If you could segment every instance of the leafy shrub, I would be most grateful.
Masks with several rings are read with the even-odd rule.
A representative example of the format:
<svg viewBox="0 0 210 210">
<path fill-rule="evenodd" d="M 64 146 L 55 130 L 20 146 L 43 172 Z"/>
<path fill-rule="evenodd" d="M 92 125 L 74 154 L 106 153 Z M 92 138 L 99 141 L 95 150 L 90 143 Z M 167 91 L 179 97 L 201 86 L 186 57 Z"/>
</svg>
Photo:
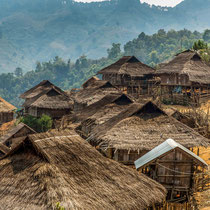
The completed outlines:
<svg viewBox="0 0 210 210">
<path fill-rule="evenodd" d="M 30 115 L 29 115 L 22 117 L 21 116 L 20 122 L 21 122 L 27 125 L 33 129 L 38 132 L 45 132 L 52 128 L 53 121 L 50 116 L 46 115 L 43 114 L 41 118 L 37 118 Z"/>
</svg>

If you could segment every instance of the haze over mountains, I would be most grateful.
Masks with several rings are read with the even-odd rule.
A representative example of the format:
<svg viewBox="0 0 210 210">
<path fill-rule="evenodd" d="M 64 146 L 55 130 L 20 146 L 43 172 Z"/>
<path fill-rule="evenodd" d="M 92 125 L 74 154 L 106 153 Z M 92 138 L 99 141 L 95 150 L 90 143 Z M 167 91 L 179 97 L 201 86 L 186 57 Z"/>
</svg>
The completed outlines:
<svg viewBox="0 0 210 210">
<path fill-rule="evenodd" d="M 84 3 L 80 3 L 69 0 L 12 0 L 1 0 L 0 13 L 0 73 L 4 72 L 13 71 L 17 67 L 21 67 L 26 71 L 30 70 L 35 65 L 36 61 L 45 61 L 58 55 L 66 59 L 70 58 L 74 60 L 83 54 L 87 55 L 90 58 L 98 58 L 106 55 L 106 51 L 113 42 L 123 44 L 136 37 L 142 32 L 151 34 L 162 28 L 166 30 L 173 29 L 186 29 L 202 31 L 210 27 L 210 0 L 186 0 L 173 8 L 165 8 L 152 6 L 140 3 L 139 0 L 113 0 L 105 2 Z"/>
</svg>

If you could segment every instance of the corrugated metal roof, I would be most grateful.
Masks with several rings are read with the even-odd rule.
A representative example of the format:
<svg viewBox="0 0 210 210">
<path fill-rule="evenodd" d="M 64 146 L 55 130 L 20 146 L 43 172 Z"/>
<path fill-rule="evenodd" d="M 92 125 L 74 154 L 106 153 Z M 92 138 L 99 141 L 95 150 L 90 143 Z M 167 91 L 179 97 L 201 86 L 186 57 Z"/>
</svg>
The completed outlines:
<svg viewBox="0 0 210 210">
<path fill-rule="evenodd" d="M 136 169 L 138 169 L 147 164 L 154 161 L 154 160 L 168 152 L 176 148 L 178 148 L 182 150 L 187 153 L 195 159 L 201 163 L 201 165 L 209 166 L 208 165 L 202 158 L 201 158 L 186 148 L 180 144 L 171 139 L 169 139 L 167 140 L 158 146 L 154 148 L 154 149 L 147 153 L 143 156 L 134 162 Z"/>
</svg>

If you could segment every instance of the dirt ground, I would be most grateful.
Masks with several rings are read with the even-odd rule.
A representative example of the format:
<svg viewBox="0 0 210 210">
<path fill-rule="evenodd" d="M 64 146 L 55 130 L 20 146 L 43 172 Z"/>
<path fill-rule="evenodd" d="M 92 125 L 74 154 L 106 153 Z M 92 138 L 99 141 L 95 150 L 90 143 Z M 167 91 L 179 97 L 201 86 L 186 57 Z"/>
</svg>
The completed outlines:
<svg viewBox="0 0 210 210">
<path fill-rule="evenodd" d="M 198 201 L 199 205 L 199 209 L 202 210 L 210 210 L 210 185 L 209 188 L 207 191 L 201 192 L 195 194 L 195 199 Z M 210 175 L 210 147 L 206 148 L 200 147 L 199 150 L 199 155 L 202 159 L 206 161 L 206 163 L 209 165 L 208 170 Z M 199 148 L 194 149 L 195 154 L 197 154 L 197 150 Z"/>
</svg>

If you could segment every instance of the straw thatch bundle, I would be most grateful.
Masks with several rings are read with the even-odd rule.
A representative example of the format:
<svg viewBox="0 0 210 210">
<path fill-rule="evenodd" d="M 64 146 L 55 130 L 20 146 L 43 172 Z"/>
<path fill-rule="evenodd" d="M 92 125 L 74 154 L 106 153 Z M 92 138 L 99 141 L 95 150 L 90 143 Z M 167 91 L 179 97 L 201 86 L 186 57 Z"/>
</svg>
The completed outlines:
<svg viewBox="0 0 210 210">
<path fill-rule="evenodd" d="M 79 112 L 75 114 L 75 119 L 77 119 L 77 121 L 83 121 L 99 112 L 107 113 L 104 111 L 105 107 L 110 104 L 115 104 L 116 106 L 119 105 L 119 107 L 123 107 L 124 104 L 125 106 L 130 104 L 133 103 L 133 100 L 128 96 L 122 93 L 111 93 L 107 95 L 100 100 L 86 107 L 81 111 L 83 112 Z"/>
<path fill-rule="evenodd" d="M 97 74 L 112 74 L 127 75 L 135 77 L 141 77 L 148 74 L 152 74 L 156 71 L 154 69 L 150 67 L 145 64 L 141 63 L 135 56 L 125 56 L 123 57 L 113 64 L 109 65 L 111 66 L 106 67 L 98 72 Z"/>
<path fill-rule="evenodd" d="M 44 80 L 37 85 L 30 89 L 24 93 L 20 95 L 20 98 L 24 99 L 28 99 L 33 98 L 40 95 L 41 93 L 41 95 L 46 93 L 50 91 L 51 89 L 55 89 L 58 93 L 63 94 L 65 94 L 65 92 L 63 91 L 58 87 L 53 84 L 49 81 L 48 80 Z"/>
<path fill-rule="evenodd" d="M 203 84 L 210 84 L 210 66 L 207 65 L 196 52 L 189 50 L 188 50 L 181 53 L 177 54 L 175 58 L 169 62 L 165 64 L 162 64 L 156 73 L 159 75 L 164 74 L 173 74 L 177 73 L 181 75 L 188 75 L 190 82 L 193 82 Z"/>
<path fill-rule="evenodd" d="M 189 127 L 180 122 L 174 118 L 169 116 L 163 111 L 151 102 L 149 102 L 143 106 L 135 104 L 130 106 L 125 112 L 122 112 L 117 116 L 111 119 L 105 123 L 101 126 L 97 126 L 94 130 L 91 135 L 88 139 L 91 143 L 100 145 L 100 148 L 105 149 L 107 148 L 122 149 L 137 151 L 150 150 L 157 146 L 161 143 L 165 141 L 165 139 L 171 138 L 184 146 L 188 148 L 199 146 L 209 146 L 209 141 L 205 138 Z"/>
<path fill-rule="evenodd" d="M 73 109 L 73 102 L 68 96 L 61 94 L 56 94 L 52 95 L 52 91 L 54 90 L 50 90 L 49 92 L 43 95 L 36 100 L 32 103 L 29 105 L 32 107 L 42 108 L 49 109 Z"/>
<path fill-rule="evenodd" d="M 85 81 L 82 85 L 83 88 L 86 88 L 91 85 L 97 81 L 101 80 L 97 77 L 95 76 L 92 77 Z"/>
<path fill-rule="evenodd" d="M 2 98 L 0 96 L 0 112 L 11 112 L 16 109 L 16 107 L 6 101 Z"/>
<path fill-rule="evenodd" d="M 21 95 L 21 97 L 26 99 L 26 100 L 23 105 L 25 107 L 34 107 L 44 109 L 73 109 L 73 100 L 63 91 L 59 88 L 54 85 L 48 81 L 43 81 L 38 85 L 31 89 L 25 93 Z"/>
<path fill-rule="evenodd" d="M 88 106 L 100 100 L 105 96 L 111 93 L 119 93 L 119 90 L 110 83 L 111 82 L 101 80 L 97 80 L 88 87 L 77 92 L 74 97 L 75 103 L 80 104 L 84 104 L 84 106 Z"/>
<path fill-rule="evenodd" d="M 104 157 L 74 132 L 64 132 L 44 133 L 31 136 L 18 145 L 4 159 L 0 160 L 0 204 L 2 209 L 54 209 L 56 202 L 60 202 L 66 209 L 143 209 L 155 203 L 161 202 L 164 198 L 166 192 L 164 187 L 144 175 L 139 175 L 136 171 Z"/>
</svg>

